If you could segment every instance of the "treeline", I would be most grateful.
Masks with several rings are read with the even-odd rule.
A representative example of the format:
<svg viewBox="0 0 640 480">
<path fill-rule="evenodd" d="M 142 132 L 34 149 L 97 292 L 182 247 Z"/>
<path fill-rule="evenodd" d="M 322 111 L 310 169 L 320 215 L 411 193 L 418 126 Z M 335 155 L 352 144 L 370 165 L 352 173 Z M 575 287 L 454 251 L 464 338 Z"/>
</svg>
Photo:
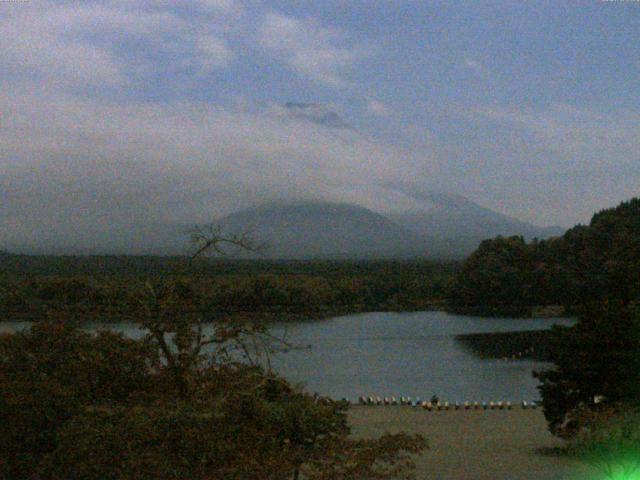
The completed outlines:
<svg viewBox="0 0 640 480">
<path fill-rule="evenodd" d="M 456 335 L 456 340 L 475 354 L 482 358 L 489 359 L 519 360 L 528 359 L 543 361 L 548 361 L 552 360 L 551 347 L 551 332 L 546 330 L 495 332 Z"/>
<path fill-rule="evenodd" d="M 540 305 L 562 305 L 570 312 L 579 313 L 582 305 L 599 300 L 618 301 L 626 304 L 640 298 L 640 199 L 636 198 L 595 214 L 588 226 L 579 225 L 569 230 L 561 237 L 526 243 L 522 237 L 500 237 L 482 242 L 478 249 L 465 261 L 449 287 L 447 294 L 450 308 L 454 310 L 502 314 L 523 314 Z"/>
<path fill-rule="evenodd" d="M 309 318 L 368 311 L 419 310 L 442 304 L 447 285 L 456 265 L 421 262 L 285 262 L 205 261 L 196 263 L 187 275 L 176 267 L 182 259 L 166 259 L 150 257 L 48 257 L 6 256 L 2 263 L 11 265 L 0 278 L 0 312 L 6 320 L 36 320 L 63 311 L 81 320 L 116 321 L 136 320 L 141 306 L 137 300 L 150 283 L 156 290 L 178 282 L 187 308 L 196 308 L 211 320 L 221 315 L 238 314 L 264 315 L 268 320 L 285 320 L 291 318 Z"/>
<path fill-rule="evenodd" d="M 210 276 L 273 274 L 278 275 L 342 276 L 373 275 L 393 275 L 402 274 L 423 275 L 451 271 L 456 267 L 457 262 L 438 262 L 422 259 L 409 260 L 391 259 L 369 260 L 291 260 L 224 258 L 210 258 L 204 257 L 189 265 L 189 273 Z M 0 272 L 8 274 L 56 276 L 92 275 L 97 274 L 134 275 L 175 275 L 184 269 L 189 258 L 182 256 L 113 255 L 30 255 L 13 253 L 0 250 Z"/>
</svg>

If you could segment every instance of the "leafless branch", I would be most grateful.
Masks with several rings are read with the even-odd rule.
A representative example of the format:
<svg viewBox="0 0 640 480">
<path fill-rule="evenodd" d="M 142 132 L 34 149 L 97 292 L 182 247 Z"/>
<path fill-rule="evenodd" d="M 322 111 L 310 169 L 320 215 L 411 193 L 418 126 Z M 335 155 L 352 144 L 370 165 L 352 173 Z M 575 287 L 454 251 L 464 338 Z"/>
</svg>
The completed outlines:
<svg viewBox="0 0 640 480">
<path fill-rule="evenodd" d="M 229 246 L 236 247 L 246 252 L 261 254 L 267 247 L 265 243 L 258 243 L 254 239 L 251 231 L 247 230 L 234 233 L 225 233 L 224 228 L 220 225 L 211 224 L 202 226 L 195 226 L 187 232 L 190 236 L 191 243 L 197 249 L 189 258 L 189 266 L 198 258 L 210 251 L 213 251 L 223 256 L 228 256 L 229 252 L 225 250 L 224 246 Z"/>
</svg>

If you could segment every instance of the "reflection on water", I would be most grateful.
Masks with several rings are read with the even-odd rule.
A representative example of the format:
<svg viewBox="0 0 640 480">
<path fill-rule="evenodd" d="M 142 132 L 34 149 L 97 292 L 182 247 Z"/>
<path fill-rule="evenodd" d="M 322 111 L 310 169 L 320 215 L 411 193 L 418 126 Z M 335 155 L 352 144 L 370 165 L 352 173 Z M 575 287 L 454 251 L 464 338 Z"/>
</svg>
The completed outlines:
<svg viewBox="0 0 640 480">
<path fill-rule="evenodd" d="M 403 313 L 374 313 L 345 316 L 326 320 L 281 324 L 276 324 L 272 331 L 294 344 L 307 347 L 275 355 L 272 360 L 273 368 L 292 381 L 304 384 L 308 390 L 337 398 L 346 397 L 354 399 L 361 395 L 399 395 L 427 398 L 436 393 L 441 399 L 451 401 L 530 400 L 540 398 L 531 371 L 543 367 L 545 363 L 533 361 L 480 360 L 463 348 L 454 338 L 458 334 L 544 329 L 555 323 L 568 325 L 573 322 L 568 319 L 518 319 L 459 316 L 436 311 Z M 132 337 L 140 337 L 143 333 L 136 324 L 120 323 L 108 327 Z M 0 332 L 29 327 L 26 323 L 0 322 Z M 105 325 L 92 324 L 89 328 L 96 329 Z"/>
</svg>

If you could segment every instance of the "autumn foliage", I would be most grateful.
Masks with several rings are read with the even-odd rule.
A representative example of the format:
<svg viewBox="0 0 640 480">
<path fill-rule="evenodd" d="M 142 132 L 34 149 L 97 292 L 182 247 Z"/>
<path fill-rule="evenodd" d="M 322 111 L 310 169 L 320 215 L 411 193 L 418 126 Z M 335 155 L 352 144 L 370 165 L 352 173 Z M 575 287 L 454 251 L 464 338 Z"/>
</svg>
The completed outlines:
<svg viewBox="0 0 640 480">
<path fill-rule="evenodd" d="M 355 479 L 412 478 L 412 456 L 426 447 L 423 437 L 400 434 L 369 440 L 351 438 L 346 413 L 349 405 L 303 392 L 269 370 L 261 360 L 277 342 L 262 324 L 254 322 L 246 315 L 212 315 L 210 307 L 187 280 L 170 277 L 157 284 L 147 283 L 136 299 L 136 311 L 144 333 L 138 341 L 105 331 L 94 335 L 84 332 L 56 310 L 56 318 L 39 321 L 28 331 L 0 336 L 0 478 L 41 480 L 210 479 Z M 205 320 L 215 322 L 212 334 L 203 334 Z"/>
</svg>

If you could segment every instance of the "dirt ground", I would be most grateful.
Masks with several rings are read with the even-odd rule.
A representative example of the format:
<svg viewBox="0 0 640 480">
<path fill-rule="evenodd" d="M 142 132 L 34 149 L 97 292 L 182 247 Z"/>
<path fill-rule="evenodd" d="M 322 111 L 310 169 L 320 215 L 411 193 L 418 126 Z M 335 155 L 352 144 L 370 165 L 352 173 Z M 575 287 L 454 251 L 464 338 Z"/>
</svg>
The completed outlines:
<svg viewBox="0 0 640 480">
<path fill-rule="evenodd" d="M 405 406 L 352 406 L 350 416 L 354 435 L 364 437 L 396 432 L 421 433 L 428 439 L 430 448 L 416 459 L 418 479 L 437 480 L 580 480 L 601 478 L 581 464 L 560 456 L 541 452 L 563 444 L 546 430 L 546 424 L 541 410 L 524 410 L 519 407 L 509 410 L 431 411 Z"/>
</svg>

